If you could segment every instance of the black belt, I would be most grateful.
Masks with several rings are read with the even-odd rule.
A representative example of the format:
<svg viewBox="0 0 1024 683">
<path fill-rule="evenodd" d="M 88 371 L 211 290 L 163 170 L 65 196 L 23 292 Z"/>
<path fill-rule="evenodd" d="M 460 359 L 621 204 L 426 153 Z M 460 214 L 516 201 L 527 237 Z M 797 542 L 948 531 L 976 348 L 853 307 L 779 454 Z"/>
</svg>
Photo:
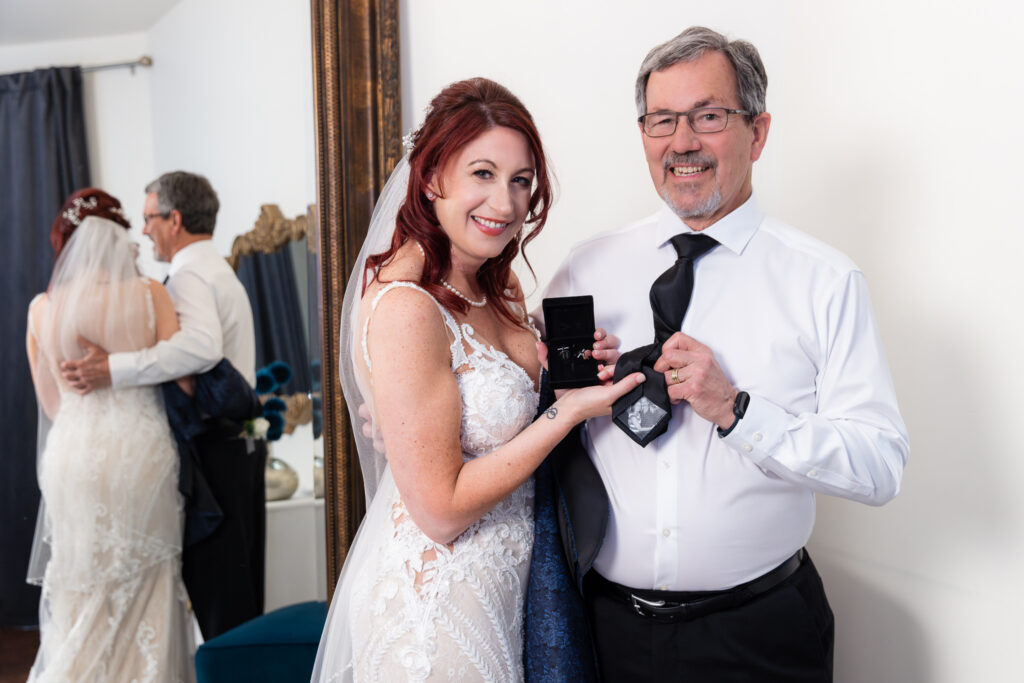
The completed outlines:
<svg viewBox="0 0 1024 683">
<path fill-rule="evenodd" d="M 725 591 L 713 592 L 683 593 L 633 589 L 607 580 L 595 571 L 590 572 L 593 577 L 591 587 L 596 591 L 614 598 L 631 606 L 636 614 L 665 622 L 685 621 L 739 606 L 776 587 L 800 568 L 806 552 L 801 548 L 782 564 L 758 578 Z M 687 599 L 674 599 L 683 596 Z"/>
</svg>

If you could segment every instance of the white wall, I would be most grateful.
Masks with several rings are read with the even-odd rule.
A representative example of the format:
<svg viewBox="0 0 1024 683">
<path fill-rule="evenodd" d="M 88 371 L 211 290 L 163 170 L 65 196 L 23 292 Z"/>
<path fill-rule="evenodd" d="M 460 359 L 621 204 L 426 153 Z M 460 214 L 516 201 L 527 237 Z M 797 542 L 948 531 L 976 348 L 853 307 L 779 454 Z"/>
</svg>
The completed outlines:
<svg viewBox="0 0 1024 683">
<path fill-rule="evenodd" d="M 231 0 L 182 0 L 148 30 L 149 47 L 154 57 L 151 80 L 155 175 L 179 169 L 204 174 L 216 189 L 221 203 L 214 240 L 221 253 L 228 255 L 235 237 L 251 229 L 262 204 L 278 204 L 286 218 L 302 214 L 316 200 L 310 11 L 309 3 L 290 0 L 254 0 L 241 5 Z M 312 492 L 312 449 L 309 439 L 287 434 L 274 444 L 274 455 L 294 466 L 301 476 L 301 492 Z"/>
<path fill-rule="evenodd" d="M 221 252 L 228 255 L 234 237 L 251 229 L 262 203 L 277 203 L 287 218 L 306 213 L 306 206 L 315 200 L 315 166 L 313 122 L 310 3 L 290 0 L 255 0 L 241 4 L 227 0 L 182 0 L 148 31 L 155 63 L 152 69 L 154 156 L 157 174 L 182 168 L 208 176 L 222 201 L 214 239 Z"/>
<path fill-rule="evenodd" d="M 697 23 L 756 43 L 769 70 L 768 108 L 774 116 L 767 149 L 755 168 L 755 190 L 767 210 L 846 251 L 866 273 L 913 447 L 901 495 L 886 507 L 873 508 L 822 496 L 811 548 L 837 615 L 836 678 L 842 682 L 944 682 L 1021 680 L 1012 655 L 1021 635 L 1024 571 L 1024 450 L 1017 436 L 1024 322 L 1018 300 L 1024 290 L 1024 233 L 1017 204 L 1023 187 L 1024 130 L 1021 125 L 1024 13 L 1019 6 L 993 2 L 737 2 L 708 3 L 521 0 L 515 3 L 438 0 L 402 3 L 403 128 L 416 126 L 429 99 L 448 82 L 482 74 L 509 86 L 533 112 L 562 189 L 543 236 L 531 245 L 530 255 L 542 287 L 573 241 L 654 212 L 658 203 L 644 163 L 631 95 L 636 71 L 648 49 Z"/>
</svg>

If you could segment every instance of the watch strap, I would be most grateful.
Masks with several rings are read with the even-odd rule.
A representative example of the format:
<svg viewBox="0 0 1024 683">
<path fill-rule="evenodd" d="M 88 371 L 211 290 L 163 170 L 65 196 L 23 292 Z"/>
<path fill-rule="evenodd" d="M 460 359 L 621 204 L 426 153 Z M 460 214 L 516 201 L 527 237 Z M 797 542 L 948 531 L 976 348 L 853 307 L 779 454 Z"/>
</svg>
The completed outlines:
<svg viewBox="0 0 1024 683">
<path fill-rule="evenodd" d="M 748 407 L 750 398 L 748 393 L 744 391 L 739 391 L 735 399 L 733 406 L 733 412 L 735 419 L 728 429 L 716 428 L 719 437 L 723 438 L 733 431 L 738 423 L 744 416 Z"/>
</svg>

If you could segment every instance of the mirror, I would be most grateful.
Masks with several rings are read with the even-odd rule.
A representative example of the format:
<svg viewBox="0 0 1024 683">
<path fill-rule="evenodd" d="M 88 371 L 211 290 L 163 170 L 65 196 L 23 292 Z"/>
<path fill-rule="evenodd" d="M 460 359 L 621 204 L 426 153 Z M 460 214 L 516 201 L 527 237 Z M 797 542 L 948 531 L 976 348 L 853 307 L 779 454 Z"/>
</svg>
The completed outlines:
<svg viewBox="0 0 1024 683">
<path fill-rule="evenodd" d="M 266 472 L 266 499 L 272 501 L 314 495 L 316 491 L 317 472 L 322 473 L 322 464 L 315 468 L 312 393 L 312 357 L 309 352 L 310 329 L 308 273 L 312 242 L 308 238 L 308 222 L 305 214 L 292 219 L 285 218 L 280 207 L 272 205 L 263 205 L 252 229 L 234 239 L 228 260 L 248 293 L 254 319 L 257 380 L 257 390 L 265 404 L 272 396 L 280 399 L 287 407 L 280 415 L 283 419 L 283 434 L 273 446 L 273 453 Z M 276 377 L 282 372 L 286 372 L 288 378 Z"/>
<path fill-rule="evenodd" d="M 362 479 L 350 433 L 349 415 L 341 393 L 338 369 L 341 303 L 347 278 L 369 224 L 372 207 L 391 170 L 401 157 L 398 0 L 312 0 L 312 12 L 317 164 L 322 327 L 322 358 L 328 591 L 332 589 L 364 512 Z"/>
<path fill-rule="evenodd" d="M 265 473 L 267 507 L 266 610 L 297 602 L 326 598 L 326 569 L 321 424 L 319 417 L 319 357 L 320 321 L 318 287 L 319 280 L 313 216 L 307 214 L 288 219 L 277 205 L 263 205 L 252 229 L 235 238 L 228 259 L 248 293 L 253 312 L 256 341 L 257 392 L 266 407 L 272 397 L 285 403 L 283 433 L 278 440 L 268 442 L 268 461 Z M 286 380 L 276 371 L 283 365 L 289 369 Z"/>
<path fill-rule="evenodd" d="M 92 182 L 120 198 L 133 225 L 133 236 L 140 244 L 140 265 L 146 275 L 162 281 L 167 265 L 154 262 L 151 243 L 141 232 L 145 184 L 167 170 L 185 169 L 205 175 L 218 193 L 221 205 L 213 240 L 221 254 L 228 255 L 235 237 L 250 231 L 261 218 L 261 205 L 273 203 L 287 219 L 306 218 L 307 207 L 316 201 L 310 4 L 280 0 L 247 5 L 244 12 L 226 0 L 167 0 L 135 13 L 98 14 L 95 21 L 53 22 L 52 16 L 77 17 L 77 3 L 47 3 L 49 19 L 39 24 L 50 28 L 24 40 L 33 42 L 0 45 L 0 69 L 7 72 L 73 64 L 92 66 L 124 63 L 144 55 L 152 56 L 152 67 L 104 69 L 83 74 L 84 103 Z M 323 518 L 324 501 L 308 496 L 268 504 L 266 609 L 326 595 Z M 310 465 L 299 474 L 312 483 L 313 439 L 310 424 L 297 447 Z M 310 317 L 300 302 L 308 290 L 304 283 L 297 287 L 301 311 L 319 340 L 319 314 Z M 287 440 L 299 441 L 296 432 L 272 443 L 276 456 L 282 457 Z M 148 13 L 149 19 L 117 32 L 128 20 Z M 306 270 L 316 276 L 317 267 L 310 268 L 307 249 Z M 76 38 L 61 33 L 74 25 Z"/>
<path fill-rule="evenodd" d="M 214 240 L 220 252 L 227 255 L 236 236 L 251 230 L 263 204 L 275 203 L 286 218 L 300 217 L 311 203 L 318 209 L 306 219 L 315 249 L 307 254 L 309 283 L 308 350 L 314 360 L 322 358 L 323 389 L 321 410 L 315 410 L 310 439 L 315 450 L 316 415 L 322 415 L 322 450 L 326 495 L 320 512 L 308 525 L 322 559 L 297 560 L 290 546 L 275 549 L 273 539 L 268 540 L 268 561 L 280 560 L 287 571 L 284 583 L 296 588 L 314 585 L 322 596 L 333 584 L 362 515 L 362 486 L 356 458 L 348 456 L 348 419 L 337 378 L 337 337 L 342 293 L 352 258 L 357 254 L 376 196 L 401 154 L 400 141 L 398 0 L 311 0 L 311 4 L 275 0 L 250 6 L 240 13 L 227 0 L 179 0 L 165 4 L 149 25 L 113 36 L 106 20 L 98 23 L 90 37 L 69 39 L 56 33 L 32 38 L 37 43 L 2 47 L 4 71 L 29 70 L 55 64 L 112 65 L 150 54 L 152 67 L 96 71 L 85 76 L 85 103 L 93 182 L 119 197 L 135 225 L 133 234 L 142 246 L 140 262 L 146 275 L 163 280 L 166 266 L 153 262 L 149 240 L 140 234 L 144 184 L 166 170 L 186 169 L 207 175 L 222 200 Z M 312 404 L 318 405 L 317 379 L 311 376 Z M 273 504 L 291 513 L 292 499 Z M 267 610 L 276 606 L 268 591 Z M 280 600 L 297 600 L 293 591 Z"/>
</svg>

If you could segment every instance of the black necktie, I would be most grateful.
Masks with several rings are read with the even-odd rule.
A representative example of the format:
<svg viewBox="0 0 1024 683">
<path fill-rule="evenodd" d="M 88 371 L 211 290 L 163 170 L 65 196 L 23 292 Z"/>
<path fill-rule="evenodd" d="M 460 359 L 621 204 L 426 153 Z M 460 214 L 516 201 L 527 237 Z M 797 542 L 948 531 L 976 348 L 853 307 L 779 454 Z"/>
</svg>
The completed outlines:
<svg viewBox="0 0 1024 683">
<path fill-rule="evenodd" d="M 666 431 L 671 415 L 671 406 L 663 373 L 654 372 L 653 366 L 661 354 L 661 347 L 672 334 L 680 330 L 693 290 L 695 260 L 719 244 L 713 237 L 697 233 L 684 233 L 673 237 L 671 241 L 679 256 L 674 265 L 657 278 L 650 290 L 650 301 L 654 319 L 655 342 L 620 355 L 615 370 L 615 382 L 632 372 L 643 371 L 646 381 L 615 402 L 612 413 L 614 422 L 639 445 L 645 446 Z"/>
</svg>

